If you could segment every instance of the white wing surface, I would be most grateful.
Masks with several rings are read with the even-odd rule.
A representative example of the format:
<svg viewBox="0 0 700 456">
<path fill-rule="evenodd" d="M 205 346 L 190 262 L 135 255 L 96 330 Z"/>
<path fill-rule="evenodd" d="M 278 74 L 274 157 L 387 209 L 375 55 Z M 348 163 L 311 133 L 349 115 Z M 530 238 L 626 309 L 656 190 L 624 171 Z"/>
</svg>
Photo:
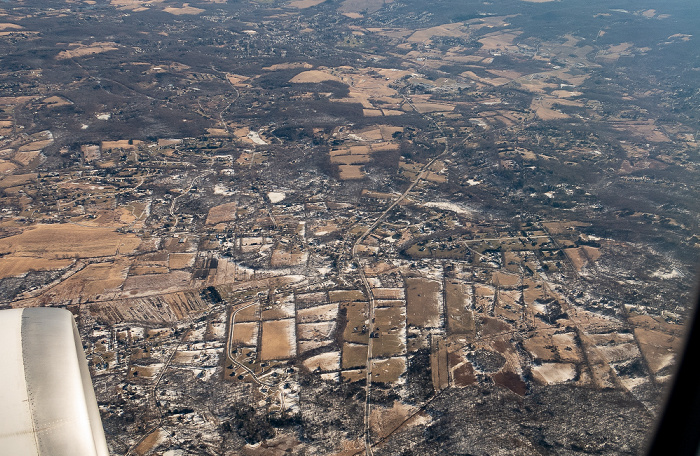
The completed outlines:
<svg viewBox="0 0 700 456">
<path fill-rule="evenodd" d="M 108 451 L 87 363 L 80 338 L 71 313 L 66 310 L 53 308 L 27 308 L 0 311 L 0 455 L 108 456 Z"/>
</svg>

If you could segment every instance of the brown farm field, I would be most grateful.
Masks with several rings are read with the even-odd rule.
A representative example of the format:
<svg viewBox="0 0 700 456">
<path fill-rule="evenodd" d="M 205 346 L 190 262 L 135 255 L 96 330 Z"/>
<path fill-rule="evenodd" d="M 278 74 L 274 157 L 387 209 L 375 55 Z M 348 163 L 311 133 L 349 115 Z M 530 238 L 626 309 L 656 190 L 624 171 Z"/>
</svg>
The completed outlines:
<svg viewBox="0 0 700 456">
<path fill-rule="evenodd" d="M 328 339 L 335 327 L 335 321 L 327 321 L 323 322 L 311 323 L 297 324 L 297 336 L 299 340 L 321 340 Z"/>
<path fill-rule="evenodd" d="M 575 378 L 577 370 L 575 365 L 570 363 L 544 363 L 540 365 L 533 366 L 532 371 L 533 378 L 542 384 L 553 384 L 564 383 L 572 380 Z"/>
<path fill-rule="evenodd" d="M 294 297 L 290 296 L 269 306 L 264 309 L 261 313 L 261 318 L 264 320 L 273 320 L 289 318 L 293 318 L 295 314 L 295 310 L 294 305 L 293 298 Z"/>
<path fill-rule="evenodd" d="M 583 361 L 583 356 L 577 341 L 576 333 L 567 333 L 555 334 L 552 336 L 552 340 L 557 349 L 561 360 L 569 362 L 573 362 L 577 363 Z"/>
<path fill-rule="evenodd" d="M 404 288 L 375 288 L 371 290 L 375 299 L 380 300 L 399 300 L 404 298 Z"/>
<path fill-rule="evenodd" d="M 476 374 L 472 365 L 467 361 L 466 361 L 455 367 L 452 373 L 455 386 L 461 387 L 468 386 L 476 382 Z"/>
<path fill-rule="evenodd" d="M 318 348 L 328 346 L 333 342 L 330 340 L 298 340 L 297 342 L 299 353 L 303 354 L 309 351 L 314 350 Z"/>
<path fill-rule="evenodd" d="M 383 308 L 377 308 L 375 312 L 375 324 L 374 328 L 375 332 L 378 336 L 373 343 L 373 352 L 374 356 L 382 357 L 387 356 L 395 356 L 404 354 L 406 349 L 404 337 L 405 337 L 405 308 L 401 307 L 385 307 Z"/>
<path fill-rule="evenodd" d="M 365 299 L 364 293 L 360 290 L 334 290 L 328 292 L 330 302 L 339 302 L 356 301 L 360 301 Z"/>
<path fill-rule="evenodd" d="M 169 273 L 159 274 L 152 274 L 129 276 L 124 283 L 123 289 L 126 294 L 130 296 L 141 296 L 158 293 L 179 291 L 180 290 L 189 288 L 191 274 L 186 271 L 174 271 Z"/>
<path fill-rule="evenodd" d="M 543 334 L 536 335 L 524 341 L 523 344 L 524 348 L 533 356 L 533 358 L 539 361 L 555 361 L 557 353 L 556 349 L 552 344 L 551 336 L 545 333 Z"/>
<path fill-rule="evenodd" d="M 20 151 L 16 153 L 14 157 L 14 161 L 15 161 L 23 166 L 28 166 L 34 159 L 38 157 L 41 151 L 37 150 L 32 150 L 24 151 L 20 150 Z"/>
<path fill-rule="evenodd" d="M 262 345 L 260 354 L 261 360 L 287 359 L 292 357 L 296 354 L 295 331 L 294 319 L 266 321 L 262 322 Z"/>
<path fill-rule="evenodd" d="M 69 49 L 60 52 L 56 57 L 57 60 L 69 59 L 106 52 L 119 49 L 118 48 L 115 42 L 97 42 L 87 46 L 83 45 L 76 45 Z"/>
<path fill-rule="evenodd" d="M 254 322 L 259 320 L 260 310 L 260 304 L 256 304 L 241 310 L 236 314 L 235 318 L 236 326 L 240 322 Z"/>
<path fill-rule="evenodd" d="M 373 432 L 383 438 L 399 426 L 414 413 L 418 409 L 414 406 L 405 404 L 396 400 L 392 407 L 376 407 L 372 409 L 372 414 L 370 420 Z"/>
<path fill-rule="evenodd" d="M 495 302 L 494 315 L 507 322 L 514 323 L 521 321 L 523 317 L 523 307 L 520 303 L 520 291 L 514 290 L 500 290 L 498 294 L 498 300 Z"/>
<path fill-rule="evenodd" d="M 475 334 L 475 325 L 471 309 L 473 300 L 471 286 L 459 281 L 446 281 L 445 288 L 447 319 L 447 329 L 450 334 L 466 334 L 473 338 Z"/>
<path fill-rule="evenodd" d="M 296 253 L 288 252 L 282 249 L 275 249 L 272 254 L 270 264 L 273 267 L 292 266 L 296 266 L 305 263 L 308 258 L 308 254 L 304 253 Z"/>
<path fill-rule="evenodd" d="M 356 165 L 369 163 L 370 159 L 370 155 L 350 154 L 346 155 L 331 155 L 331 164 L 348 165 Z"/>
<path fill-rule="evenodd" d="M 169 269 L 184 269 L 193 266 L 194 262 L 195 254 L 189 253 L 173 253 L 169 255 L 168 264 Z"/>
<path fill-rule="evenodd" d="M 208 303 L 202 299 L 198 292 L 180 292 L 143 298 L 108 300 L 90 304 L 90 311 L 98 320 L 112 324 L 127 321 L 146 321 L 162 323 L 171 323 L 201 312 L 207 308 Z"/>
<path fill-rule="evenodd" d="M 131 253 L 140 245 L 140 240 L 132 234 L 120 234 L 110 228 L 102 227 L 86 227 L 70 224 L 52 224 L 50 225 L 37 225 L 27 229 L 21 234 L 0 239 L 0 253 L 51 259 L 84 258 L 89 258 L 111 256 L 118 253 L 125 254 Z"/>
<path fill-rule="evenodd" d="M 424 29 L 419 30 L 413 33 L 408 39 L 408 41 L 418 43 L 427 41 L 434 36 L 449 37 L 468 37 L 469 35 L 467 29 L 463 23 L 454 23 L 452 24 L 447 24 Z"/>
<path fill-rule="evenodd" d="M 319 70 L 309 70 L 301 73 L 296 76 L 289 81 L 292 83 L 317 83 L 325 81 L 340 81 L 340 78 L 329 73 L 330 72 Z"/>
<path fill-rule="evenodd" d="M 68 259 L 41 259 L 29 257 L 23 257 L 7 256 L 0 259 L 0 279 L 13 276 L 18 276 L 26 273 L 30 271 L 45 271 L 65 268 L 71 265 L 74 260 Z"/>
<path fill-rule="evenodd" d="M 403 327 L 405 324 L 405 312 L 403 307 L 383 307 L 375 309 L 375 330 L 381 332 L 394 330 Z"/>
<path fill-rule="evenodd" d="M 130 270 L 130 275 L 138 275 L 159 274 L 163 274 L 169 272 L 169 270 L 167 267 L 154 265 L 139 265 L 137 266 L 133 266 Z"/>
<path fill-rule="evenodd" d="M 190 3 L 183 3 L 182 7 L 176 7 L 170 6 L 163 9 L 163 11 L 167 12 L 174 15 L 197 15 L 205 11 L 205 10 L 198 8 L 193 7 L 188 4 Z"/>
<path fill-rule="evenodd" d="M 307 293 L 296 294 L 295 298 L 297 305 L 303 307 L 307 307 L 315 305 L 323 304 L 328 302 L 326 293 L 322 292 L 313 292 Z"/>
<path fill-rule="evenodd" d="M 492 276 L 492 282 L 502 288 L 513 288 L 520 284 L 520 278 L 518 275 L 497 271 Z"/>
<path fill-rule="evenodd" d="M 373 365 L 372 368 L 372 381 L 375 383 L 392 383 L 398 381 L 399 377 L 406 371 L 406 359 L 403 357 L 395 357 L 393 358 L 377 360 L 377 359 L 372 360 Z"/>
<path fill-rule="evenodd" d="M 478 40 L 483 45 L 481 49 L 488 50 L 516 50 L 517 46 L 513 45 L 513 41 L 523 32 L 517 31 L 513 32 L 494 32 L 484 36 Z"/>
<path fill-rule="evenodd" d="M 383 333 L 373 340 L 373 355 L 378 357 L 395 356 L 404 354 L 406 348 L 401 334 L 397 332 L 392 332 L 385 334 Z"/>
<path fill-rule="evenodd" d="M 18 167 L 18 166 L 6 160 L 0 160 L 0 174 L 9 174 L 15 171 Z M 5 188 L 10 186 L 12 185 L 2 185 L 0 188 Z"/>
<path fill-rule="evenodd" d="M 365 175 L 362 169 L 362 165 L 344 164 L 339 165 L 340 175 L 340 180 L 349 180 L 362 179 Z"/>
<path fill-rule="evenodd" d="M 367 356 L 367 346 L 365 345 L 350 343 L 343 344 L 342 355 L 342 365 L 343 369 L 349 369 L 366 366 Z"/>
<path fill-rule="evenodd" d="M 101 146 L 102 150 L 105 151 L 113 149 L 117 149 L 132 150 L 137 149 L 142 142 L 138 140 L 115 140 L 113 141 L 102 141 Z"/>
<path fill-rule="evenodd" d="M 300 323 L 310 323 L 322 321 L 334 321 L 338 313 L 338 304 L 327 304 L 325 305 L 317 306 L 304 309 L 299 309 L 297 312 L 297 318 Z"/>
<path fill-rule="evenodd" d="M 54 287 L 41 297 L 49 299 L 53 302 L 63 302 L 71 300 L 103 300 L 107 298 L 116 296 L 125 280 L 129 265 L 127 261 L 120 261 L 113 263 L 105 263 L 89 264 L 83 269 Z"/>
<path fill-rule="evenodd" d="M 341 373 L 343 381 L 350 382 L 355 382 L 363 380 L 366 378 L 366 369 L 353 369 L 351 370 L 343 370 Z"/>
<path fill-rule="evenodd" d="M 440 320 L 441 294 L 440 283 L 434 280 L 422 278 L 407 278 L 406 283 L 407 315 L 407 324 L 419 327 L 435 327 L 439 326 Z"/>
<path fill-rule="evenodd" d="M 244 322 L 242 323 L 235 323 L 233 332 L 232 341 L 233 343 L 238 344 L 249 346 L 257 346 L 258 330 L 258 322 Z"/>
<path fill-rule="evenodd" d="M 367 303 L 363 302 L 341 303 L 342 308 L 345 309 L 347 322 L 343 336 L 344 341 L 366 344 L 369 338 L 369 334 L 368 331 L 362 331 L 363 326 L 368 325 Z"/>
<path fill-rule="evenodd" d="M 639 343 L 643 355 L 653 373 L 659 372 L 660 370 L 673 364 L 677 353 L 680 351 L 682 344 L 682 338 L 659 331 L 642 328 L 635 328 L 634 333 Z"/>
<path fill-rule="evenodd" d="M 164 431 L 160 429 L 156 429 L 156 430 L 147 435 L 136 447 L 134 451 L 137 455 L 141 456 L 145 455 L 151 451 L 162 439 L 164 435 Z"/>
<path fill-rule="evenodd" d="M 310 371 L 314 371 L 317 369 L 323 372 L 336 371 L 340 368 L 340 352 L 329 352 L 327 353 L 323 353 L 309 358 L 304 362 L 304 366 Z"/>
<path fill-rule="evenodd" d="M 237 203 L 228 203 L 213 207 L 209 211 L 208 216 L 206 222 L 207 225 L 215 225 L 222 222 L 226 222 L 234 220 L 236 217 Z"/>
</svg>

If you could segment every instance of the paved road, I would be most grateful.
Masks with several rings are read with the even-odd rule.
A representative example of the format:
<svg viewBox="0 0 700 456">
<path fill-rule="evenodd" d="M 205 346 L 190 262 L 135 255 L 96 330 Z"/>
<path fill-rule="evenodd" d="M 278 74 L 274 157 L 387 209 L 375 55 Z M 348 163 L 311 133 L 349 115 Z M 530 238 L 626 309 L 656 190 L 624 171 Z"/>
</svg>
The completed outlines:
<svg viewBox="0 0 700 456">
<path fill-rule="evenodd" d="M 368 328 L 370 335 L 374 333 L 375 305 L 374 297 L 370 286 L 365 274 L 363 265 L 357 255 L 357 248 L 398 204 L 400 204 L 415 187 L 426 176 L 434 162 L 448 154 L 450 150 L 446 140 L 445 142 L 445 148 L 442 153 L 434 157 L 422 167 L 420 172 L 406 189 L 389 207 L 380 214 L 377 218 L 354 243 L 352 249 L 352 258 L 358 265 L 360 276 L 368 298 L 369 314 L 369 323 Z M 373 456 L 370 429 L 371 403 L 372 363 L 373 351 L 373 339 L 371 336 L 368 341 L 366 369 L 365 403 L 364 412 L 364 426 L 365 454 L 368 456 Z M 422 115 L 431 121 L 444 136 L 442 129 L 430 116 Z M 404 99 L 417 113 L 418 111 L 409 98 L 404 95 Z"/>
<path fill-rule="evenodd" d="M 231 355 L 231 350 L 233 343 L 233 339 L 235 320 L 235 316 L 241 311 L 248 308 L 260 303 L 256 301 L 254 302 L 239 308 L 232 312 L 230 319 L 230 327 L 229 336 L 227 340 L 226 349 L 226 353 L 227 357 L 232 363 L 248 372 L 256 383 L 262 386 L 273 388 L 275 385 L 266 383 L 259 379 L 257 375 L 249 368 L 243 364 L 234 359 Z"/>
</svg>

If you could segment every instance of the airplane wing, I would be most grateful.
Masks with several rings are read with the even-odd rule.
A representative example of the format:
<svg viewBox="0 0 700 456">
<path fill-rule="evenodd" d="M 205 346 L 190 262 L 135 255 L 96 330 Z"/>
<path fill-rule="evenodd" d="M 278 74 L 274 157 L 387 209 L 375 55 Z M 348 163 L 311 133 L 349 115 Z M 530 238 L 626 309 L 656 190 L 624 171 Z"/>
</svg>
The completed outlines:
<svg viewBox="0 0 700 456">
<path fill-rule="evenodd" d="M 68 310 L 53 308 L 28 308 L 0 310 L 0 455 L 105 456 L 109 454 L 84 351 L 72 314 Z"/>
</svg>

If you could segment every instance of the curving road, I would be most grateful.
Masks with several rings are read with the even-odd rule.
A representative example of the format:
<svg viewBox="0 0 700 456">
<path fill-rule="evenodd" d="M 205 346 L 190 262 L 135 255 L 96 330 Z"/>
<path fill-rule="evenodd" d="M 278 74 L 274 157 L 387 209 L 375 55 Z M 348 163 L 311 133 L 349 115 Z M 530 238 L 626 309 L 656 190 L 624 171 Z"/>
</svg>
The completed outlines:
<svg viewBox="0 0 700 456">
<path fill-rule="evenodd" d="M 257 375 L 249 368 L 243 364 L 231 357 L 231 348 L 233 344 L 233 338 L 235 321 L 235 317 L 239 312 L 248 308 L 260 304 L 256 301 L 244 306 L 237 309 L 231 313 L 230 322 L 230 327 L 229 336 L 227 340 L 226 347 L 226 356 L 232 363 L 248 372 L 256 383 L 262 386 L 270 387 L 271 388 L 276 385 L 266 383 L 259 379 Z"/>
</svg>

